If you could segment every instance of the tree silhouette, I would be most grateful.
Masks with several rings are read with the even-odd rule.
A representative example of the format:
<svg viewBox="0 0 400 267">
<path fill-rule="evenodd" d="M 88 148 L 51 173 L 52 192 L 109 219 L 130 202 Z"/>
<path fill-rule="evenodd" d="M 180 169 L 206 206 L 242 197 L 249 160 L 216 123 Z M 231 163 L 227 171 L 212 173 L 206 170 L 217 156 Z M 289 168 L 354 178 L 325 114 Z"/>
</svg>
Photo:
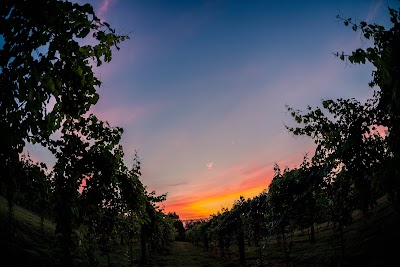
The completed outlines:
<svg viewBox="0 0 400 267">
<path fill-rule="evenodd" d="M 175 213 L 177 212 L 170 212 L 166 215 L 169 217 L 173 220 L 173 224 L 176 231 L 177 231 L 177 236 L 176 234 L 175 240 L 182 241 L 186 240 L 185 239 L 185 229 L 183 224 L 178 214 Z"/>
<path fill-rule="evenodd" d="M 64 1 L 42 0 L 35 1 L 13 0 L 5 0 L 0 2 L 0 34 L 4 40 L 4 44 L 0 52 L 0 126 L 2 130 L 0 134 L 0 157 L 3 188 L 6 188 L 9 202 L 12 203 L 15 193 L 15 173 L 18 163 L 18 154 L 22 152 L 25 142 L 39 142 L 46 145 L 51 134 L 61 127 L 67 117 L 77 119 L 86 113 L 92 105 L 96 103 L 99 97 L 95 89 L 102 84 L 94 75 L 92 67 L 110 61 L 112 57 L 112 48 L 129 37 L 116 34 L 109 24 L 97 18 L 90 4 L 81 5 Z M 81 41 L 89 39 L 89 34 L 94 45 L 83 45 Z"/>
<path fill-rule="evenodd" d="M 386 115 L 382 119 L 380 124 L 388 128 L 386 139 L 388 143 L 388 147 L 391 156 L 385 164 L 385 171 L 381 181 L 383 185 L 397 206 L 400 204 L 400 170 L 399 166 L 400 158 L 400 77 L 400 48 L 400 15 L 398 10 L 388 7 L 390 18 L 391 27 L 387 29 L 384 26 L 373 23 L 369 24 L 364 21 L 355 21 L 350 18 L 346 19 L 340 16 L 336 17 L 343 22 L 345 26 L 351 26 L 354 31 L 360 30 L 363 37 L 373 42 L 373 45 L 365 48 L 359 48 L 352 52 L 348 55 L 343 52 L 341 54 L 337 53 L 335 54 L 342 59 L 354 64 L 364 64 L 368 61 L 376 68 L 372 73 L 372 79 L 369 85 L 378 88 L 375 96 L 378 102 L 377 110 L 382 112 Z"/>
</svg>

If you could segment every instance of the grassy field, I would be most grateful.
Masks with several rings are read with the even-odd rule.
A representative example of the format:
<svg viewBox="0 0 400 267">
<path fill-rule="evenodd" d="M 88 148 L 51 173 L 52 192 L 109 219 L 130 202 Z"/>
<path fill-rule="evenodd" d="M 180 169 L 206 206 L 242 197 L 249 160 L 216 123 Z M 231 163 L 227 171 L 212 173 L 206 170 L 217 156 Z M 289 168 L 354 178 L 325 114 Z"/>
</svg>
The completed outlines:
<svg viewBox="0 0 400 267">
<path fill-rule="evenodd" d="M 228 259 L 225 259 L 213 254 L 206 251 L 188 242 L 182 242 L 176 241 L 167 249 L 159 253 L 153 255 L 149 260 L 148 264 L 145 266 L 158 267 L 168 267 L 185 266 L 220 267 L 234 267 L 239 265 Z"/>
<path fill-rule="evenodd" d="M 11 225 L 7 217 L 7 213 L 8 209 L 6 200 L 0 196 L 0 257 L 1 261 L 0 266 L 5 267 L 14 267 L 18 266 L 35 267 L 53 267 L 55 261 L 54 257 L 55 253 L 55 224 L 46 218 L 42 226 L 40 217 L 36 214 L 19 206 L 14 206 L 14 214 L 15 219 Z M 129 255 L 131 251 L 127 245 L 123 245 L 115 244 L 114 251 L 110 258 L 114 266 L 130 266 L 130 259 Z M 139 244 L 134 244 L 132 252 L 136 262 L 133 266 L 138 266 L 137 261 L 140 254 Z M 100 263 L 99 267 L 107 266 L 107 257 L 99 254 Z M 6 235 L 10 227 L 14 227 L 15 233 L 13 236 Z"/>
<path fill-rule="evenodd" d="M 366 217 L 357 212 L 354 213 L 354 223 L 344 229 L 345 248 L 343 258 L 340 243 L 339 233 L 335 233 L 331 224 L 322 224 L 317 226 L 316 233 L 316 243 L 309 244 L 307 231 L 298 231 L 288 235 L 288 239 L 291 243 L 290 258 L 289 265 L 285 261 L 282 245 L 275 239 L 263 240 L 258 247 L 252 246 L 246 246 L 246 266 L 293 266 L 303 267 L 336 266 L 394 266 L 390 263 L 397 261 L 400 236 L 400 217 L 386 199 L 382 198 L 376 207 L 369 212 Z M 0 197 L 0 247 L 1 267 L 14 266 L 44 267 L 53 266 L 54 258 L 55 225 L 50 220 L 44 220 L 43 228 L 40 219 L 36 214 L 17 206 L 14 207 L 15 220 L 11 225 L 6 217 L 7 211 L 6 201 Z M 175 242 L 168 249 L 149 255 L 149 263 L 141 266 L 194 266 L 231 267 L 240 266 L 238 258 L 238 248 L 233 244 L 223 259 L 216 248 L 206 251 L 201 247 L 185 242 Z M 113 266 L 130 266 L 129 257 L 130 249 L 125 245 L 116 245 L 110 258 Z M 139 246 L 135 245 L 132 252 L 136 259 L 132 266 L 140 266 L 137 260 L 140 254 Z M 10 237 L 5 235 L 7 227 L 15 227 L 15 235 Z M 100 267 L 107 266 L 107 260 L 105 256 L 100 256 Z M 8 265 L 4 262 L 11 262 Z"/>
</svg>

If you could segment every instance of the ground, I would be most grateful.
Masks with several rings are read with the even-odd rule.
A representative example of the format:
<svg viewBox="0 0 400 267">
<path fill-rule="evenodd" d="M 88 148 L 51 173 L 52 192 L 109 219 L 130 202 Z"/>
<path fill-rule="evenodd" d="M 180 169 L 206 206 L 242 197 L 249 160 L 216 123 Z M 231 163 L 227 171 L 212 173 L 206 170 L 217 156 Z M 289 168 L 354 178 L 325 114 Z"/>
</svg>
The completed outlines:
<svg viewBox="0 0 400 267">
<path fill-rule="evenodd" d="M 205 267 L 231 267 L 240 266 L 229 262 L 229 260 L 220 258 L 218 256 L 204 250 L 200 247 L 198 247 L 188 242 L 175 241 L 168 249 L 161 252 L 151 258 L 146 266 L 163 267 L 177 267 L 182 266 L 188 267 L 192 266 Z"/>
</svg>

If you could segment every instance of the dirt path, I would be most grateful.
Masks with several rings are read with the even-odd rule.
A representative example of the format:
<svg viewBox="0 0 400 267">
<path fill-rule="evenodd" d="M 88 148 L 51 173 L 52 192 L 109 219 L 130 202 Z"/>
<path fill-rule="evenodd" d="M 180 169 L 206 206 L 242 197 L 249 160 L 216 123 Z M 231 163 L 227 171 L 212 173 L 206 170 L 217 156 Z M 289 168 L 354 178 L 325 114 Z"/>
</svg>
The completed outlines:
<svg viewBox="0 0 400 267">
<path fill-rule="evenodd" d="M 182 242 L 176 241 L 169 247 L 167 251 L 160 252 L 159 254 L 155 255 L 151 258 L 146 266 L 179 267 L 220 267 L 234 267 L 239 266 L 230 263 L 226 259 L 222 259 L 212 254 L 205 251 L 200 247 L 198 247 L 188 242 Z"/>
</svg>

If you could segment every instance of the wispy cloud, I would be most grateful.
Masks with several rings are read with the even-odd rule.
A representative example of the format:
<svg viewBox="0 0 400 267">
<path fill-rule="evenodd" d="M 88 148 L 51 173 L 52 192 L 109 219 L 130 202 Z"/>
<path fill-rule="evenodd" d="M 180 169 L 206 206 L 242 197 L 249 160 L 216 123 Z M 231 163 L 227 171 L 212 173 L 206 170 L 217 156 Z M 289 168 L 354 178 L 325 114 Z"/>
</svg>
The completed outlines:
<svg viewBox="0 0 400 267">
<path fill-rule="evenodd" d="M 210 170 L 213 168 L 214 163 L 212 162 L 207 162 L 206 165 L 207 169 Z"/>
<path fill-rule="evenodd" d="M 366 17 L 366 21 L 370 23 L 373 19 L 374 20 L 378 12 L 382 10 L 382 5 L 384 4 L 384 0 L 378 0 L 377 2 L 376 0 L 370 8 Z"/>
<path fill-rule="evenodd" d="M 110 5 L 114 2 L 116 1 L 110 0 L 103 0 L 100 5 L 98 10 L 97 11 L 98 17 L 102 20 L 104 20 L 104 16 L 107 12 L 110 7 Z"/>
<path fill-rule="evenodd" d="M 111 126 L 117 126 L 122 127 L 127 126 L 131 126 L 146 116 L 153 110 L 153 106 L 149 105 L 145 106 L 125 106 L 121 105 L 119 106 L 111 106 L 107 107 L 95 106 L 92 110 L 95 115 L 101 120 L 109 122 Z"/>
<path fill-rule="evenodd" d="M 170 184 L 167 186 L 174 187 L 179 186 L 187 184 L 186 182 L 181 182 L 179 183 Z"/>
</svg>

